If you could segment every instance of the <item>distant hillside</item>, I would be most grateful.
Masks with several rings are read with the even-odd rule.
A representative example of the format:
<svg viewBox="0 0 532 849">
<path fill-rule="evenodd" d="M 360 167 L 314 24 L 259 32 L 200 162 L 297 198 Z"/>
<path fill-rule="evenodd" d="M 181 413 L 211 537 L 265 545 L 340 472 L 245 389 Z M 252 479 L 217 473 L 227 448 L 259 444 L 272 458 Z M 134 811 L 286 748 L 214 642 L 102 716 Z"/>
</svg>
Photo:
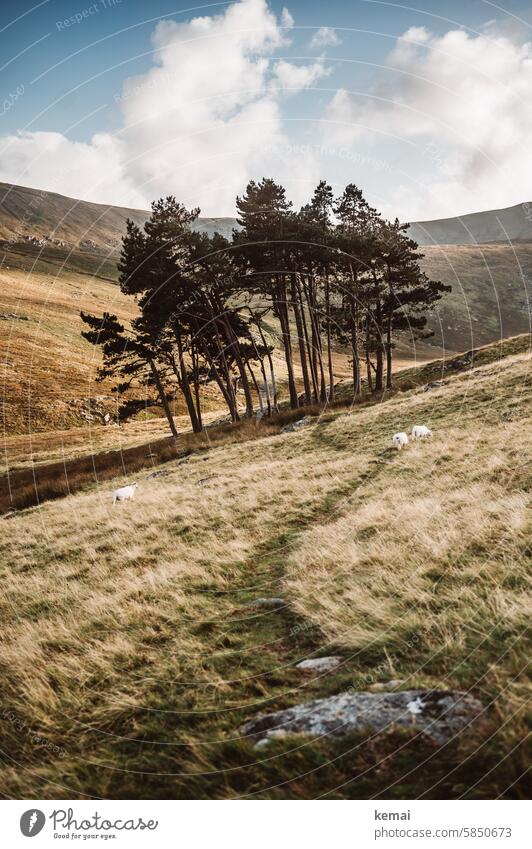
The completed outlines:
<svg viewBox="0 0 532 849">
<path fill-rule="evenodd" d="M 458 217 L 424 221 L 412 223 L 409 230 L 411 237 L 421 245 L 458 245 L 494 242 L 532 241 L 532 203 L 527 202 L 512 207 L 463 215 Z"/>
<path fill-rule="evenodd" d="M 45 243 L 63 247 L 79 246 L 91 250 L 118 250 L 126 225 L 128 217 L 141 226 L 150 213 L 144 210 L 86 202 L 58 194 L 0 182 L 0 239 L 13 242 Z M 196 229 L 212 233 L 216 231 L 230 238 L 236 220 L 232 218 L 199 218 Z"/>
<path fill-rule="evenodd" d="M 91 203 L 40 190 L 0 182 L 0 239 L 12 241 L 44 240 L 50 244 L 64 243 L 68 246 L 79 246 L 89 249 L 117 249 L 124 231 L 127 217 L 142 225 L 149 213 L 145 210 Z M 410 235 L 421 245 L 454 245 L 516 241 L 532 241 L 532 203 L 524 203 L 513 207 L 470 214 L 453 218 L 415 222 L 410 225 Z M 219 218 L 199 218 L 195 229 L 210 233 L 219 232 L 229 238 L 237 224 L 235 217 Z"/>
</svg>

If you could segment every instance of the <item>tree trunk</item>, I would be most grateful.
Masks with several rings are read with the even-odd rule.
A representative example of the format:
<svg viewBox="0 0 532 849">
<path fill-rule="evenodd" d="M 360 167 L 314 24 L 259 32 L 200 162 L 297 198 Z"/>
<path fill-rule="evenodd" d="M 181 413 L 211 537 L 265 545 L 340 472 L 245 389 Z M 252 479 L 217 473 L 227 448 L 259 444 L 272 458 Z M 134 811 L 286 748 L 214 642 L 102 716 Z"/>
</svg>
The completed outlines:
<svg viewBox="0 0 532 849">
<path fill-rule="evenodd" d="M 199 382 L 199 360 L 197 348 L 193 340 L 191 348 L 191 356 L 193 367 L 193 377 L 194 393 L 197 417 L 200 430 L 203 430 L 203 426 L 201 410 L 201 402 Z"/>
<path fill-rule="evenodd" d="M 234 398 L 230 381 L 230 376 L 226 375 L 227 387 L 224 383 L 221 375 L 216 364 L 215 360 L 209 352 L 207 344 L 201 336 L 200 338 L 203 354 L 211 369 L 214 375 L 215 380 L 226 403 L 233 422 L 239 421 L 235 398 Z"/>
<path fill-rule="evenodd" d="M 353 393 L 355 398 L 361 396 L 361 379 L 360 360 L 358 346 L 358 306 L 355 295 L 351 295 L 350 313 L 351 315 L 351 337 L 352 359 L 353 387 Z"/>
<path fill-rule="evenodd" d="M 306 404 L 311 404 L 311 393 L 304 340 L 300 306 L 297 289 L 295 274 L 291 274 L 291 289 L 292 303 L 294 311 L 299 348 Z"/>
<path fill-rule="evenodd" d="M 383 388 L 383 375 L 384 367 L 383 356 L 384 352 L 382 318 L 382 311 L 380 299 L 377 299 L 376 306 L 376 312 L 375 316 L 376 320 L 376 330 L 378 334 L 376 356 L 375 387 L 377 391 L 381 391 Z"/>
<path fill-rule="evenodd" d="M 150 367 L 166 417 L 173 437 L 178 439 L 178 433 L 175 424 L 164 389 L 162 385 L 158 371 L 153 360 L 149 359 L 149 363 Z"/>
<path fill-rule="evenodd" d="M 251 418 L 254 414 L 254 409 L 252 396 L 242 356 L 238 339 L 226 318 L 222 316 L 222 321 L 229 347 L 232 349 L 244 392 L 246 404 L 246 415 Z"/>
<path fill-rule="evenodd" d="M 274 367 L 272 357 L 259 321 L 255 321 L 255 324 L 260 334 L 262 343 L 266 351 L 266 356 L 268 361 L 272 383 L 273 396 L 271 400 L 273 409 L 274 412 L 278 412 L 277 390 Z M 270 396 L 265 371 L 264 372 L 265 386 L 267 390 L 268 405 L 270 408 Z"/>
<path fill-rule="evenodd" d="M 246 361 L 246 365 L 250 374 L 251 378 L 257 394 L 259 408 L 261 412 L 264 410 L 263 402 L 257 381 L 253 370 L 249 362 L 250 361 Z"/>
<path fill-rule="evenodd" d="M 327 327 L 327 353 L 328 365 L 329 387 L 329 394 L 328 399 L 331 404 L 334 400 L 334 379 L 332 353 L 331 325 L 330 302 L 330 287 L 329 274 L 326 275 L 325 292 L 325 303 Z"/>
<path fill-rule="evenodd" d="M 288 375 L 288 380 L 290 399 L 290 404 L 292 409 L 297 409 L 299 405 L 297 390 L 294 377 L 289 322 L 286 301 L 286 291 L 283 283 L 282 289 L 278 291 L 277 307 L 281 328 Z"/>
<path fill-rule="evenodd" d="M 392 373 L 392 313 L 390 312 L 388 319 L 387 326 L 386 349 L 386 388 L 391 389 L 393 384 Z"/>
<path fill-rule="evenodd" d="M 195 408 L 185 363 L 181 337 L 179 332 L 175 330 L 175 335 L 178 349 L 179 369 L 179 377 L 180 387 L 184 395 L 193 431 L 196 433 L 201 432 L 201 428 Z"/>
<path fill-rule="evenodd" d="M 298 288 L 300 300 L 302 320 L 303 329 L 306 347 L 308 354 L 308 358 L 312 381 L 313 391 L 313 396 L 317 401 L 318 397 L 318 384 L 311 344 L 308 331 L 307 322 L 303 302 L 302 291 L 304 294 L 307 305 L 307 309 L 310 310 L 307 291 L 300 274 L 301 285 Z"/>
<path fill-rule="evenodd" d="M 369 310 L 366 320 L 366 330 L 365 353 L 366 365 L 368 388 L 370 392 L 373 392 L 373 382 L 371 370 L 371 365 L 370 346 L 371 342 L 370 325 L 370 321 Z"/>
<path fill-rule="evenodd" d="M 250 332 L 250 336 L 257 361 L 259 362 L 264 385 L 264 387 L 266 398 L 268 416 L 271 416 L 271 404 L 270 395 L 266 372 L 263 359 L 259 354 L 253 335 Z M 248 362 L 257 391 L 260 409 L 263 410 L 263 404 L 261 396 L 260 388 L 257 384 L 254 374 Z"/>
</svg>

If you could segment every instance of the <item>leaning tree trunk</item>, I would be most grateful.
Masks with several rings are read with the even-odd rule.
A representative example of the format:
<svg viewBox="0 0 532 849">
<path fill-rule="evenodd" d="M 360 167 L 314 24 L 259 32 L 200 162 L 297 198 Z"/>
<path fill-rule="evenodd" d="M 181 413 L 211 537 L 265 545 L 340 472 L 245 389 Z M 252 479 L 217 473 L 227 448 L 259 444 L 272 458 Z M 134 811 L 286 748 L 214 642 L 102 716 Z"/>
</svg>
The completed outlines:
<svg viewBox="0 0 532 849">
<path fill-rule="evenodd" d="M 387 325 L 386 348 L 386 388 L 391 389 L 393 384 L 392 373 L 392 314 L 390 311 L 388 318 Z"/>
<path fill-rule="evenodd" d="M 250 336 L 256 358 L 260 365 L 266 399 L 268 416 L 271 416 L 272 411 L 271 406 L 270 394 L 268 384 L 266 372 L 264 364 L 264 359 L 260 355 L 252 334 L 250 332 Z M 255 385 L 258 395 L 259 404 L 261 411 L 264 410 L 261 395 L 260 388 L 257 384 L 254 373 L 248 363 Z"/>
<path fill-rule="evenodd" d="M 290 399 L 290 404 L 292 409 L 298 409 L 299 403 L 293 368 L 292 353 L 289 323 L 286 299 L 286 292 L 284 284 L 278 289 L 277 308 L 280 322 L 287 368 Z"/>
<path fill-rule="evenodd" d="M 272 384 L 273 395 L 271 399 L 271 405 L 275 413 L 278 412 L 277 389 L 274 366 L 270 350 L 263 332 L 260 322 L 254 319 L 255 325 L 259 332 L 263 346 L 266 352 L 266 356 L 268 360 Z M 270 395 L 265 373 L 264 371 L 265 388 L 267 389 L 268 407 L 270 407 Z"/>
<path fill-rule="evenodd" d="M 309 336 L 303 300 L 301 292 L 304 293 L 310 319 L 310 306 L 307 291 L 300 275 L 301 287 L 299 291 L 300 295 L 301 312 L 303 329 L 309 364 L 312 381 L 313 391 L 313 395 L 316 400 L 318 399 L 318 383 L 311 343 Z"/>
<path fill-rule="evenodd" d="M 327 326 L 327 353 L 328 365 L 329 387 L 329 394 L 328 399 L 330 403 L 334 401 L 334 379 L 332 355 L 331 317 L 330 308 L 330 287 L 329 274 L 326 275 L 325 294 L 326 322 Z"/>
<path fill-rule="evenodd" d="M 166 394 L 162 385 L 158 371 L 153 360 L 149 359 L 149 364 L 153 378 L 158 391 L 159 396 L 173 437 L 177 439 L 178 433 L 175 424 L 168 402 Z"/>
<path fill-rule="evenodd" d="M 380 392 L 383 388 L 384 356 L 383 332 L 382 321 L 382 311 L 380 299 L 377 299 L 375 316 L 376 322 L 376 329 L 378 336 L 376 354 L 375 385 L 375 389 Z"/>
<path fill-rule="evenodd" d="M 193 376 L 194 394 L 197 417 L 200 430 L 203 430 L 203 425 L 201 407 L 201 402 L 199 380 L 199 357 L 196 344 L 192 340 L 191 351 L 191 356 L 193 368 Z"/>
<path fill-rule="evenodd" d="M 311 404 L 311 392 L 305 348 L 305 341 L 303 335 L 303 327 L 301 315 L 301 311 L 296 284 L 295 274 L 291 274 L 291 290 L 292 304 L 294 312 L 299 348 L 301 365 L 305 396 L 305 400 L 307 404 Z"/>
<path fill-rule="evenodd" d="M 371 342 L 370 319 L 369 310 L 366 319 L 366 328 L 365 351 L 366 367 L 368 387 L 369 391 L 373 393 L 373 382 L 371 370 L 371 359 L 370 350 Z"/>
<path fill-rule="evenodd" d="M 352 295 L 350 308 L 351 322 L 351 339 L 352 361 L 353 385 L 353 393 L 355 398 L 361 396 L 361 377 L 360 360 L 358 346 L 358 306 L 355 295 Z"/>
<path fill-rule="evenodd" d="M 180 333 L 175 330 L 175 335 L 178 349 L 179 369 L 179 383 L 185 399 L 193 431 L 196 433 L 201 432 L 201 428 L 196 411 L 191 391 L 185 362 L 182 342 Z"/>
<path fill-rule="evenodd" d="M 241 354 L 240 345 L 237 337 L 226 318 L 222 316 L 222 322 L 229 347 L 232 349 L 236 365 L 238 369 L 245 397 L 246 405 L 246 416 L 250 418 L 254 415 L 254 409 L 252 396 L 248 378 L 246 373 L 243 359 Z"/>
</svg>

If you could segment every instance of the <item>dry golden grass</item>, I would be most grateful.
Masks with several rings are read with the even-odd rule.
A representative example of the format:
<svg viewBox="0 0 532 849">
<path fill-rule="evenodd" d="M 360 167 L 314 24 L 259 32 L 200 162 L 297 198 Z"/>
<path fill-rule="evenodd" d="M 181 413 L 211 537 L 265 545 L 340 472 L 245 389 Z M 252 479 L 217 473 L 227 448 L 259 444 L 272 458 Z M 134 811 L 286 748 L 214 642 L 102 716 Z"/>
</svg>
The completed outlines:
<svg viewBox="0 0 532 849">
<path fill-rule="evenodd" d="M 530 358 L 521 354 L 453 378 L 439 391 L 401 394 L 378 406 L 324 417 L 319 423 L 297 433 L 211 448 L 210 454 L 163 466 L 164 476 L 142 482 L 135 501 L 111 507 L 112 482 L 3 521 L 0 548 L 3 567 L 0 601 L 2 629 L 0 662 L 3 702 L 24 728 L 32 728 L 65 750 L 62 759 L 30 744 L 11 719 L 3 723 L 8 764 L 0 776 L 0 792 L 14 796 L 233 795 L 264 790 L 269 781 L 293 780 L 310 765 L 286 756 L 281 765 L 245 767 L 256 760 L 243 743 L 210 747 L 209 740 L 229 741 L 241 719 L 273 703 L 286 706 L 305 697 L 291 667 L 304 651 L 345 652 L 349 676 L 341 685 L 396 676 L 424 685 L 472 688 L 486 703 L 494 699 L 503 718 L 516 714 L 499 738 L 505 753 L 522 737 L 526 688 L 522 673 L 527 648 L 522 635 L 531 614 L 527 565 L 530 526 L 526 493 L 529 475 Z M 291 612 L 281 631 L 264 616 L 232 620 L 245 599 L 283 594 Z M 435 438 L 398 453 L 390 448 L 390 435 L 419 421 L 431 425 Z M 328 789 L 317 777 L 317 787 L 302 778 L 287 795 L 306 795 Z M 309 683 L 309 694 L 322 695 L 341 684 L 335 679 Z M 230 766 L 237 771 L 234 781 L 222 771 Z"/>
<path fill-rule="evenodd" d="M 0 297 L 0 313 L 27 317 L 0 321 L 0 356 L 2 364 L 2 425 L 4 434 L 8 436 L 4 446 L 5 452 L 10 453 L 10 435 L 26 434 L 26 445 L 37 434 L 48 431 L 47 442 L 54 442 L 53 432 L 69 430 L 73 441 L 77 441 L 76 429 L 84 423 L 74 402 L 86 399 L 103 398 L 105 408 L 112 414 L 116 414 L 117 398 L 111 394 L 112 382 L 97 383 L 95 379 L 101 360 L 100 351 L 83 339 L 80 333 L 84 327 L 80 317 L 81 310 L 99 315 L 105 311 L 116 313 L 119 319 L 127 324 L 137 313 L 134 302 L 120 292 L 118 285 L 106 278 L 91 274 L 84 274 L 51 265 L 50 273 L 12 268 L 0 270 L 2 293 Z M 178 417 L 185 413 L 186 407 L 182 399 L 178 398 L 175 412 Z M 214 408 L 210 392 L 205 402 L 207 410 Z M 155 421 L 154 432 L 158 431 L 161 423 Z M 217 398 L 214 407 L 220 406 Z"/>
<path fill-rule="evenodd" d="M 115 311 L 121 319 L 126 320 L 134 316 L 134 306 L 120 292 L 118 286 L 98 277 L 66 271 L 62 272 L 52 266 L 52 273 L 25 272 L 19 269 L 1 269 L 2 291 L 0 298 L 0 312 L 24 316 L 28 319 L 0 320 L 0 350 L 2 361 L 3 430 L 8 433 L 31 432 L 79 423 L 79 419 L 69 404 L 71 400 L 109 394 L 110 386 L 95 383 L 96 370 L 99 362 L 96 350 L 81 337 L 82 322 L 79 316 L 80 310 L 100 312 Z"/>
</svg>

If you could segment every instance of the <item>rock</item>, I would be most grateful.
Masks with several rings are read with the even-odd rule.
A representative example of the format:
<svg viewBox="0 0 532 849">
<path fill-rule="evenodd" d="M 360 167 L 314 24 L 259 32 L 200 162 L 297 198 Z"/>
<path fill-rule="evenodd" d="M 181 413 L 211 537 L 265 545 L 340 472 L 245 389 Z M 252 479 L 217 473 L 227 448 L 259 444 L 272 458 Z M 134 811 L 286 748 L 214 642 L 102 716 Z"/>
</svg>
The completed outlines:
<svg viewBox="0 0 532 849">
<path fill-rule="evenodd" d="M 307 426 L 312 423 L 312 416 L 306 416 L 301 419 L 297 421 L 291 423 L 282 428 L 281 433 L 288 433 L 293 432 Z"/>
<path fill-rule="evenodd" d="M 413 728 L 439 746 L 464 729 L 482 713 L 483 705 L 471 695 L 458 691 L 408 690 L 402 692 L 384 693 L 356 692 L 343 694 L 304 703 L 285 710 L 260 716 L 243 724 L 239 729 L 240 734 L 251 738 L 255 744 L 293 734 L 304 734 L 319 737 L 325 735 L 340 736 L 355 731 L 379 733 L 394 725 Z"/>
<path fill-rule="evenodd" d="M 429 383 L 423 386 L 423 390 L 424 392 L 428 391 L 432 389 L 439 388 L 445 385 L 445 381 L 441 380 L 437 380 Z"/>
<path fill-rule="evenodd" d="M 245 607 L 256 607 L 264 609 L 272 609 L 281 607 L 286 605 L 286 601 L 281 598 L 275 598 L 258 598 L 246 603 Z"/>
<path fill-rule="evenodd" d="M 323 657 L 312 659 L 307 659 L 296 664 L 296 668 L 308 672 L 325 672 L 333 670 L 339 666 L 343 658 L 339 656 L 331 656 L 327 657 Z"/>
<path fill-rule="evenodd" d="M 0 313 L 0 320 L 10 320 L 29 321 L 28 316 L 20 314 L 10 312 L 8 313 Z"/>
</svg>

